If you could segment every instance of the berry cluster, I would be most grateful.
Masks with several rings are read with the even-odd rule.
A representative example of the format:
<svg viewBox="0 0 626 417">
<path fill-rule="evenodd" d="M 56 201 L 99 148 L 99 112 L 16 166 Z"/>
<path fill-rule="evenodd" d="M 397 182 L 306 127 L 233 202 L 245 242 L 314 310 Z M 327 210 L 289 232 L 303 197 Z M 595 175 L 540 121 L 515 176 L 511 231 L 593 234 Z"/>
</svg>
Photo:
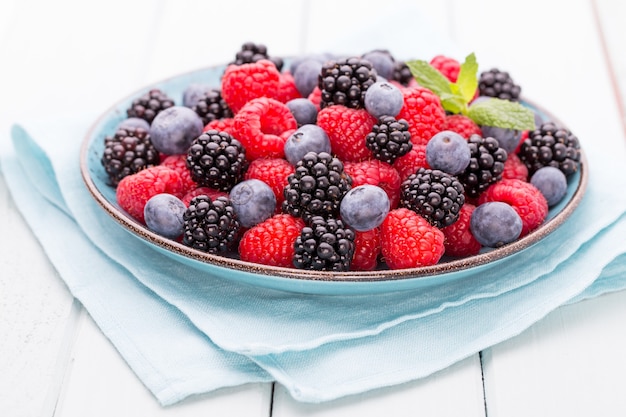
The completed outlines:
<svg viewBox="0 0 626 417">
<path fill-rule="evenodd" d="M 133 101 L 125 118 L 105 141 L 102 162 L 121 208 L 155 233 L 201 251 L 238 257 L 244 261 L 281 267 L 336 271 L 411 268 L 436 264 L 445 258 L 465 257 L 510 243 L 538 228 L 545 220 L 549 209 L 564 199 L 569 176 L 578 170 L 581 155 L 578 140 L 571 132 L 549 121 L 524 131 L 483 124 L 468 111 L 450 111 L 444 99 L 423 79 L 407 76 L 416 66 L 410 61 L 397 61 L 387 50 L 375 50 L 351 57 L 307 56 L 289 61 L 270 56 L 263 44 L 245 43 L 225 69 L 218 85 L 190 84 L 178 100 L 155 88 Z M 475 91 L 467 103 L 501 100 L 517 103 L 521 89 L 506 72 L 492 69 L 475 77 Z M 439 54 L 425 65 L 445 80 L 456 84 L 459 72 L 468 70 L 459 61 Z"/>
</svg>

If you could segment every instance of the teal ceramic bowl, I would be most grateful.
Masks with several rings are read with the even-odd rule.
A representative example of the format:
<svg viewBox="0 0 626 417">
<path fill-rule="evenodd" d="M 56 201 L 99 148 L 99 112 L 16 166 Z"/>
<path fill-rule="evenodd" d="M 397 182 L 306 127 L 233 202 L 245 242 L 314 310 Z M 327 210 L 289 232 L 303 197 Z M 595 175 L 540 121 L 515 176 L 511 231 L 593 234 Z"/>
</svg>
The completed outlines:
<svg viewBox="0 0 626 417">
<path fill-rule="evenodd" d="M 233 255 L 224 256 L 208 254 L 155 234 L 124 212 L 116 202 L 115 189 L 107 184 L 107 176 L 100 161 L 104 146 L 104 137 L 113 133 L 116 127 L 126 116 L 126 111 L 133 99 L 151 88 L 159 88 L 182 105 L 182 94 L 190 84 L 199 83 L 218 86 L 224 67 L 212 67 L 191 72 L 162 81 L 131 94 L 106 111 L 93 125 L 84 139 L 80 156 L 80 168 L 87 188 L 99 206 L 122 226 L 129 234 L 129 239 L 135 238 L 170 257 L 173 262 L 178 262 L 194 267 L 199 273 L 217 276 L 244 284 L 286 291 L 313 294 L 370 294 L 414 289 L 436 285 L 463 278 L 499 264 L 529 248 L 554 231 L 565 222 L 583 198 L 587 183 L 588 169 L 583 153 L 580 170 L 569 178 L 567 195 L 558 205 L 551 208 L 547 220 L 536 230 L 513 243 L 469 257 L 460 259 L 443 259 L 436 265 L 424 267 L 394 270 L 383 269 L 371 271 L 337 272 L 300 270 L 291 268 L 272 267 L 241 261 Z M 533 108 L 546 119 L 556 120 L 548 112 L 525 100 L 525 105 Z"/>
</svg>

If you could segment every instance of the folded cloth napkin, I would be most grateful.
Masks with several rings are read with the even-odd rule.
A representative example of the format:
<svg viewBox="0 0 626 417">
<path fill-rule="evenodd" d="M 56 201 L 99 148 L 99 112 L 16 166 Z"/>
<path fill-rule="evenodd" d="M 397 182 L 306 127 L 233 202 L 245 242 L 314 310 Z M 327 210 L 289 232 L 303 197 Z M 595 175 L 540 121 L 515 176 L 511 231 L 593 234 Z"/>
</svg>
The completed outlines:
<svg viewBox="0 0 626 417">
<path fill-rule="evenodd" d="M 350 296 L 307 295 L 250 286 L 212 276 L 171 260 L 140 240 L 132 237 L 95 203 L 83 183 L 78 166 L 80 141 L 87 127 L 73 120 L 29 125 L 29 131 L 14 125 L 11 134 L 13 147 L 2 146 L 1 168 L 17 205 L 70 290 L 77 297 L 137 375 L 163 405 L 172 404 L 188 396 L 222 387 L 258 381 L 279 381 L 297 401 L 318 402 L 424 377 L 519 333 L 561 305 L 626 287 L 625 197 L 612 191 L 623 188 L 625 179 L 615 175 L 626 155 L 618 137 L 610 155 L 583 141 L 590 173 L 587 193 L 577 209 L 561 227 L 535 245 L 506 260 L 496 268 L 486 268 L 461 280 L 401 292 Z"/>
</svg>

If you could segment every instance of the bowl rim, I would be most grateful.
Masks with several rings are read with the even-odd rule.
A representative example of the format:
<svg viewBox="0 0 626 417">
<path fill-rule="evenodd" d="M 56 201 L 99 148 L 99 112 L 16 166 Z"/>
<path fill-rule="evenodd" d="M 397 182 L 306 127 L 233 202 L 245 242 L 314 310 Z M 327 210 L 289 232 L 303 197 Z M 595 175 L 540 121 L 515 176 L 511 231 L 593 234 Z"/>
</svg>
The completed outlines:
<svg viewBox="0 0 626 417">
<path fill-rule="evenodd" d="M 89 192 L 101 208 L 119 224 L 127 230 L 147 242 L 192 261 L 224 268 L 232 270 L 264 275 L 292 280 L 342 282 L 380 282 L 429 277 L 470 270 L 511 256 L 535 244 L 557 229 L 572 214 L 583 198 L 588 184 L 588 167 L 584 150 L 580 148 L 579 181 L 570 199 L 559 212 L 524 237 L 503 246 L 472 256 L 447 260 L 434 265 L 400 269 L 378 269 L 370 271 L 317 271 L 258 264 L 231 257 L 203 252 L 154 233 L 108 200 L 101 192 L 91 177 L 89 169 L 89 153 L 91 146 L 98 137 L 98 129 L 104 120 L 119 109 L 119 107 L 142 91 L 201 70 L 197 70 L 170 77 L 133 92 L 109 107 L 90 127 L 84 137 L 80 150 L 80 170 L 83 181 Z M 560 126 L 566 126 L 549 111 L 529 100 L 522 97 L 521 101 L 539 110 Z M 213 69 L 220 66 L 206 68 Z"/>
</svg>

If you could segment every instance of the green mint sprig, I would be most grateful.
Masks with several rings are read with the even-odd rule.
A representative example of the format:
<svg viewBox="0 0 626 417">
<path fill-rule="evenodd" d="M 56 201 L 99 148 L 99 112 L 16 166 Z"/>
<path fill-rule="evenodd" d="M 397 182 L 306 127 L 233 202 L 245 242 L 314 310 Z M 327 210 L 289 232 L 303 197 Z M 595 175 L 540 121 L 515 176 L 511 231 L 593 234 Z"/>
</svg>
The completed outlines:
<svg viewBox="0 0 626 417">
<path fill-rule="evenodd" d="M 460 66 L 459 74 L 456 82 L 451 82 L 439 71 L 426 61 L 422 60 L 413 60 L 406 63 L 417 82 L 422 86 L 432 91 L 440 98 L 443 108 L 451 113 L 466 115 L 479 125 L 484 126 L 492 126 L 517 130 L 531 130 L 535 128 L 534 114 L 530 109 L 516 102 L 495 98 L 469 105 L 474 98 L 478 85 L 478 64 L 474 53 L 471 53 Z"/>
</svg>

